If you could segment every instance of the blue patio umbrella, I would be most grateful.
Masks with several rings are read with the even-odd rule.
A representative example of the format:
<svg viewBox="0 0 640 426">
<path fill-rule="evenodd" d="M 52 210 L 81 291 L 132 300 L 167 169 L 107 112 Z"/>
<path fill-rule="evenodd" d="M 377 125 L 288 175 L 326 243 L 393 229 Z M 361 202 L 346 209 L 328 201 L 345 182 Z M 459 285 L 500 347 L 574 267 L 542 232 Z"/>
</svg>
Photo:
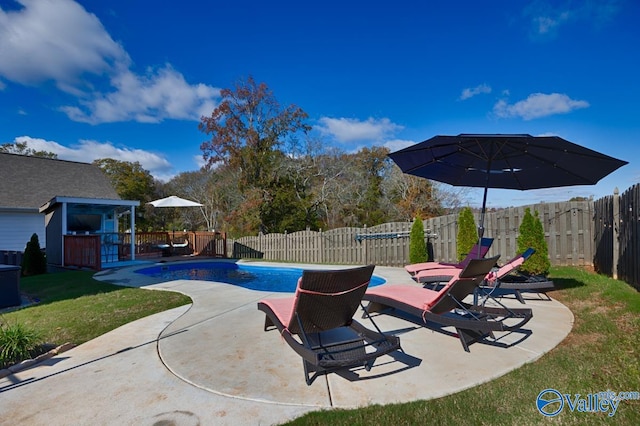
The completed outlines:
<svg viewBox="0 0 640 426">
<path fill-rule="evenodd" d="M 611 157 L 555 136 L 533 136 L 526 134 L 462 134 L 455 136 L 439 135 L 388 155 L 405 173 L 457 186 L 476 187 L 484 188 L 481 216 L 478 229 L 480 239 L 484 233 L 484 221 L 488 188 L 527 190 L 578 185 L 592 185 L 628 162 Z"/>
</svg>

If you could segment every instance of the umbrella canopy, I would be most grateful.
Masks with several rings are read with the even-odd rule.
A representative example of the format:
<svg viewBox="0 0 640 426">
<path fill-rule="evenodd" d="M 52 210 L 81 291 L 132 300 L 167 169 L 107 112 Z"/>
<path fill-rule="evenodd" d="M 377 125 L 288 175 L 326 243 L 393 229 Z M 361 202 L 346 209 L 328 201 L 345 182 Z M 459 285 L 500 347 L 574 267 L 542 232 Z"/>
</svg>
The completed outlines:
<svg viewBox="0 0 640 426">
<path fill-rule="evenodd" d="M 479 187 L 484 188 L 484 193 L 479 231 L 482 238 L 487 192 L 487 188 L 496 188 L 525 190 L 577 185 L 591 185 L 622 166 L 628 163 L 581 146 L 556 136 L 544 136 L 536 137 L 526 134 L 461 134 L 457 136 L 437 136 L 388 155 L 405 173 L 457 186 Z"/>
<path fill-rule="evenodd" d="M 168 197 L 152 201 L 148 203 L 156 207 L 195 207 L 202 206 L 202 204 L 175 196 L 170 196 Z"/>
</svg>

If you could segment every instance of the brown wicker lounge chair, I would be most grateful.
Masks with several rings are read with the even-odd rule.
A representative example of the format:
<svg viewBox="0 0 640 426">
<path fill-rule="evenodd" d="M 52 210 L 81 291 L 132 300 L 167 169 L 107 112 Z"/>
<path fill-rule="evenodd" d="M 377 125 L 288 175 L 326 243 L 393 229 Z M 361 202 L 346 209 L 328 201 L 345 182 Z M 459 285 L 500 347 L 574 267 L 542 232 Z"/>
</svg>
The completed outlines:
<svg viewBox="0 0 640 426">
<path fill-rule="evenodd" d="M 487 278 L 492 278 L 491 282 L 485 281 L 491 285 L 482 287 L 482 291 L 477 294 L 493 297 L 495 290 L 498 290 L 497 295 L 512 291 L 519 302 L 526 304 L 521 292 L 536 292 L 540 294 L 544 294 L 549 301 L 550 299 L 546 292 L 555 288 L 552 281 L 543 276 L 532 276 L 518 273 L 518 269 L 536 250 L 532 248 L 528 248 L 527 250 L 513 258 L 497 269 L 491 271 Z M 413 276 L 413 279 L 422 284 L 429 285 L 433 285 L 434 290 L 439 284 L 443 284 L 451 280 L 456 278 L 462 269 L 454 267 L 449 268 L 444 268 L 432 269 L 420 271 Z"/>
<path fill-rule="evenodd" d="M 509 331 L 519 329 L 531 319 L 533 314 L 531 309 L 510 309 L 503 306 L 496 307 L 492 306 L 470 304 L 463 301 L 467 296 L 473 295 L 475 290 L 482 282 L 487 274 L 496 263 L 498 256 L 485 259 L 472 259 L 456 279 L 452 280 L 439 291 L 432 290 L 413 285 L 385 285 L 369 289 L 362 299 L 370 302 L 366 308 L 367 313 L 403 311 L 415 317 L 416 321 L 426 324 L 430 321 L 436 324 L 454 327 L 465 351 L 469 352 L 469 344 L 492 335 L 494 331 Z"/>
<path fill-rule="evenodd" d="M 428 285 L 431 284 L 445 283 L 454 278 L 458 277 L 463 268 L 453 267 L 446 268 L 430 269 L 420 271 L 413 276 L 413 279 L 419 283 Z M 487 278 L 494 278 L 500 280 L 515 270 L 527 260 L 535 251 L 534 249 L 530 248 L 523 253 L 516 256 L 497 269 L 493 268 L 494 269 L 487 274 Z"/>
<path fill-rule="evenodd" d="M 264 331 L 276 327 L 286 342 L 302 357 L 306 381 L 309 386 L 317 376 L 342 369 L 363 366 L 369 371 L 377 357 L 400 349 L 399 337 L 383 334 L 370 317 L 369 318 L 376 330 L 370 330 L 352 318 L 361 303 L 362 297 L 367 288 L 373 272 L 374 265 L 350 269 L 321 271 L 304 270 L 294 296 L 285 298 L 265 299 L 258 303 L 258 309 L 266 313 Z"/>
<path fill-rule="evenodd" d="M 458 263 L 430 262 L 418 263 L 407 265 L 405 266 L 405 270 L 413 276 L 421 271 L 444 268 L 456 268 L 463 269 L 469 262 L 472 259 L 484 258 L 491 246 L 494 238 L 485 238 L 480 239 L 480 244 L 476 243 L 462 261 Z"/>
<path fill-rule="evenodd" d="M 556 289 L 552 280 L 550 280 L 544 276 L 536 276 L 514 273 L 499 280 L 496 288 L 503 290 L 512 290 L 514 293 L 516 298 L 520 303 L 525 304 L 525 300 L 522 294 L 524 292 L 530 292 L 545 296 L 547 300 L 552 300 L 545 292 Z"/>
</svg>

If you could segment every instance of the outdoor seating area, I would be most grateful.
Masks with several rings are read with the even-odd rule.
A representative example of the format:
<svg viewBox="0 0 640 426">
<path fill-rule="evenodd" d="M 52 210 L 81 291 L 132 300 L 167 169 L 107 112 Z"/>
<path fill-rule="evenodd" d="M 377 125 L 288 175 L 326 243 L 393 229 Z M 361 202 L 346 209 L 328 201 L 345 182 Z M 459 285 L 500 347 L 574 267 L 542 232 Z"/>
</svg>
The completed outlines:
<svg viewBox="0 0 640 426">
<path fill-rule="evenodd" d="M 506 293 L 513 293 L 516 299 L 522 304 L 526 304 L 522 292 L 532 292 L 546 296 L 546 292 L 555 288 L 553 282 L 544 276 L 538 276 L 520 273 L 518 269 L 536 250 L 529 248 L 522 253 L 517 255 L 499 267 L 497 263 L 488 274 L 482 284 L 476 292 L 476 300 L 478 295 L 491 296 L 496 292 L 502 295 Z M 429 286 L 434 289 L 458 277 L 462 270 L 457 264 L 440 264 L 432 262 L 436 266 L 429 269 L 423 269 L 426 264 L 408 265 L 404 268 L 410 272 L 417 271 L 411 276 L 415 281 L 425 286 Z M 469 256 L 468 256 L 459 264 L 469 264 Z"/>
<path fill-rule="evenodd" d="M 102 268 L 104 264 L 143 258 L 163 258 L 159 269 L 169 270 L 168 262 L 179 256 L 205 255 L 227 257 L 226 235 L 214 232 L 135 232 L 132 222 L 131 233 L 95 232 L 95 226 L 81 235 L 63 233 L 66 259 L 101 270 L 94 278 L 126 286 L 175 291 L 191 297 L 193 304 L 157 314 L 154 335 L 144 335 L 150 324 L 144 318 L 91 341 L 50 364 L 51 370 L 32 369 L 28 378 L 19 372 L 10 380 L 36 382 L 29 388 L 45 396 L 38 401 L 52 410 L 62 388 L 73 388 L 72 381 L 90 380 L 93 387 L 114 394 L 126 393 L 108 372 L 135 374 L 147 389 L 155 389 L 159 377 L 173 382 L 171 391 L 140 401 L 140 392 L 130 395 L 139 407 L 167 399 L 167 394 L 207 401 L 225 414 L 232 412 L 244 420 L 248 411 L 269 411 L 269 421 L 278 422 L 321 408 L 349 408 L 438 398 L 485 383 L 533 361 L 558 345 L 572 331 L 573 313 L 551 297 L 524 300 L 523 291 L 544 292 L 554 287 L 550 280 L 513 279 L 521 265 L 536 251 L 530 248 L 498 267 L 499 255 L 488 256 L 495 238 L 483 237 L 487 188 L 533 189 L 548 185 L 530 172 L 541 167 L 551 174 L 557 172 L 547 159 L 552 143 L 576 150 L 571 143 L 555 137 L 534 138 L 528 135 L 460 135 L 456 137 L 439 136 L 389 155 L 406 173 L 451 184 L 485 188 L 477 243 L 459 263 L 427 262 L 400 267 L 362 266 L 330 265 L 326 262 L 294 266 L 302 269 L 295 289 L 258 288 L 227 283 L 218 276 L 210 281 L 137 274 L 135 267 Z M 169 197 L 150 203 L 157 207 L 197 207 L 199 203 Z M 530 148 L 540 155 L 514 167 L 510 156 L 535 142 Z M 63 373 L 52 392 L 39 381 Z M 102 363 L 89 377 L 76 370 L 95 362 Z M 501 154 L 496 158 L 481 158 L 485 145 Z M 622 165 L 615 159 L 598 171 L 601 175 Z M 569 186 L 584 181 L 581 176 L 560 183 Z M 374 273 L 387 281 L 370 287 Z M 108 347 L 107 355 L 92 348 L 99 343 Z M 146 352 L 153 362 L 139 358 L 138 350 Z M 109 410 L 101 399 L 97 411 Z M 305 381 L 298 377 L 301 360 Z M 451 162 L 443 166 L 442 151 Z M 366 247 L 367 237 L 355 241 Z M 257 255 L 261 257 L 262 251 L 246 246 Z M 19 387 L 10 397 L 21 397 Z M 74 216 L 78 221 L 86 216 L 79 213 Z M 125 361 L 114 367 L 115 358 Z M 512 291 L 515 297 L 502 297 Z M 468 165 L 469 158 L 479 161 Z M 194 275 L 195 268 L 185 270 Z"/>
<path fill-rule="evenodd" d="M 361 279 L 345 280 L 350 284 L 343 290 L 333 287 L 327 295 L 318 290 L 316 278 L 312 276 L 311 282 L 301 281 L 301 287 L 310 292 L 297 294 L 309 297 L 294 307 L 296 295 L 250 291 L 232 285 L 214 284 L 209 294 L 201 291 L 201 282 L 186 281 L 151 285 L 183 291 L 194 296 L 194 304 L 189 313 L 172 324 L 162 334 L 168 338 L 158 340 L 161 357 L 179 377 L 220 394 L 248 399 L 320 407 L 352 407 L 377 403 L 389 403 L 442 396 L 492 379 L 535 359 L 559 343 L 571 330 L 573 319 L 571 312 L 556 301 L 528 301 L 527 317 L 510 320 L 520 323 L 508 330 L 496 331 L 473 344 L 471 352 L 463 351 L 454 326 L 429 322 L 429 326 L 415 323 L 412 317 L 404 315 L 370 314 L 376 324 L 370 326 L 375 341 L 380 338 L 378 330 L 388 337 L 397 337 L 400 349 L 374 354 L 375 361 L 369 370 L 362 362 L 319 375 L 310 385 L 301 376 L 306 357 L 317 360 L 314 350 L 301 349 L 302 354 L 293 348 L 305 347 L 301 336 L 296 334 L 296 312 L 306 312 L 302 317 L 315 325 L 302 324 L 305 331 L 314 330 L 318 318 L 331 321 L 335 315 L 335 307 L 343 304 L 342 299 L 356 299 L 357 291 L 347 291 L 364 283 Z M 394 294 L 394 288 L 406 286 L 419 289 L 402 268 L 376 267 L 373 273 L 386 279 L 388 284 L 366 288 L 369 293 L 387 288 Z M 218 360 L 229 360 L 243 378 L 229 372 L 226 362 L 208 363 L 208 371 L 204 375 L 197 359 L 199 355 L 215 353 Z M 258 310 L 256 304 L 280 299 L 285 309 L 269 308 L 265 305 Z M 337 270 L 335 265 L 296 265 L 308 270 Z M 351 317 L 368 321 L 365 311 L 356 300 L 358 307 Z M 277 318 L 270 310 L 288 311 L 291 316 Z M 509 309 L 519 309 L 519 303 L 514 300 L 504 300 Z M 352 305 L 339 316 L 344 319 L 352 313 Z M 290 341 L 293 337 L 301 339 L 292 345 Z M 273 263 L 252 262 L 252 264 L 273 265 Z M 352 267 L 338 267 L 347 270 L 359 270 Z M 189 346 L 188 356 L 183 350 Z M 278 263 L 274 266 L 292 266 Z M 468 369 L 469 364 L 479 368 Z M 457 374 L 463 368 L 465 375 Z M 193 359 L 187 363 L 185 357 Z"/>
<path fill-rule="evenodd" d="M 370 289 L 365 294 L 363 299 L 369 302 L 365 309 L 367 313 L 388 313 L 392 314 L 403 313 L 411 315 L 414 322 L 425 325 L 431 323 L 436 325 L 453 327 L 465 351 L 470 352 L 469 345 L 488 337 L 495 338 L 493 332 L 515 331 L 520 329 L 532 319 L 533 313 L 531 309 L 508 308 L 504 305 L 492 306 L 486 303 L 478 304 L 475 295 L 498 259 L 498 256 L 492 258 L 472 259 L 462 271 L 439 291 L 432 290 L 413 285 L 382 286 Z M 469 297 L 473 298 L 474 303 L 464 302 Z"/>
<path fill-rule="evenodd" d="M 63 412 L 75 412 L 79 417 L 99 413 L 95 419 L 115 418 L 126 423 L 156 422 L 160 413 L 170 413 L 177 404 L 201 416 L 246 423 L 258 418 L 269 424 L 281 423 L 310 411 L 326 408 L 349 408 L 437 398 L 489 381 L 538 358 L 561 342 L 572 329 L 573 319 L 571 312 L 556 300 L 528 302 L 535 315 L 521 330 L 495 333 L 495 339 L 485 339 L 474 344 L 471 352 L 461 351 L 459 342 L 446 327 L 431 329 L 392 315 L 375 315 L 373 319 L 382 332 L 399 337 L 402 349 L 379 356 L 369 370 L 362 365 L 319 376 L 309 386 L 301 376 L 301 356 L 276 332 L 264 330 L 266 312 L 256 309 L 257 302 L 276 298 L 289 299 L 290 295 L 252 290 L 221 283 L 185 280 L 159 282 L 151 277 L 134 273 L 135 266 L 100 272 L 94 278 L 130 286 L 178 291 L 191 296 L 193 304 L 137 321 L 66 352 L 50 362 L 14 375 L 13 381 L 30 380 L 29 386 L 17 387 L 3 396 L 7 404 L 20 400 L 26 409 L 33 400 L 32 419 L 43 419 L 46 414 L 64 416 Z M 369 289 L 407 285 L 419 288 L 403 268 L 375 266 L 374 274 L 387 279 L 387 284 Z M 124 412 L 103 396 L 118 394 L 139 410 Z M 343 266 L 295 265 L 307 269 L 351 269 Z M 354 316 L 358 317 L 365 312 L 359 306 Z M 274 265 L 269 263 L 252 261 L 252 264 Z M 211 354 L 215 354 L 217 362 L 211 362 Z M 128 380 L 113 380 L 114 375 Z M 64 409 L 58 402 L 65 399 Z"/>
</svg>

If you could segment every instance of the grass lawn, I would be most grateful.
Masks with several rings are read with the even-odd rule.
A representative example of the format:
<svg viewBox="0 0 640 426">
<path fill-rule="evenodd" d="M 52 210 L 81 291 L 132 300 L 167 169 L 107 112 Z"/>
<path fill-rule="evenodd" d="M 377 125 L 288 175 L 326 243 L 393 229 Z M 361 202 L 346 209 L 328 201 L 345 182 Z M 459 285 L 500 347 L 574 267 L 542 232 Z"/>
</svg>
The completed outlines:
<svg viewBox="0 0 640 426">
<path fill-rule="evenodd" d="M 613 424 L 620 425 L 640 425 L 640 400 L 621 401 L 613 418 L 603 414 L 571 412 L 566 403 L 562 412 L 554 418 L 546 418 L 537 411 L 536 398 L 541 391 L 551 388 L 566 394 L 588 394 L 611 390 L 640 392 L 640 293 L 625 283 L 579 269 L 563 267 L 552 269 L 552 278 L 558 290 L 549 294 L 570 308 L 575 317 L 574 328 L 568 337 L 558 346 L 538 360 L 488 383 L 439 399 L 381 406 L 377 405 L 355 410 L 327 410 L 310 413 L 289 423 L 293 425 L 370 425 L 374 424 L 401 425 L 433 424 L 440 425 L 532 425 L 542 424 L 587 425 Z M 501 362 L 496 358 L 487 362 Z"/>
<path fill-rule="evenodd" d="M 190 303 L 191 299 L 183 294 L 172 292 L 123 287 L 102 282 L 92 279 L 93 272 L 72 271 L 68 272 L 47 274 L 21 278 L 20 287 L 22 292 L 41 300 L 38 304 L 16 311 L 2 314 L 1 321 L 9 323 L 18 322 L 39 333 L 43 342 L 59 345 L 68 342 L 78 345 L 127 323 L 146 316 Z"/>
</svg>

